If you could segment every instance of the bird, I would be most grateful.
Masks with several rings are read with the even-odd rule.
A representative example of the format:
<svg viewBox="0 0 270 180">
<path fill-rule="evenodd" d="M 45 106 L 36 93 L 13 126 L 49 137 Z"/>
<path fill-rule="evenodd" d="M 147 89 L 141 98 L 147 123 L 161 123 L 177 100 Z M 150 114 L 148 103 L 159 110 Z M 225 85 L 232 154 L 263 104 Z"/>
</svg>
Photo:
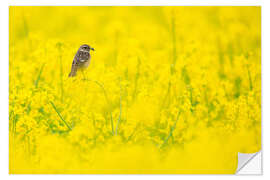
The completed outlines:
<svg viewBox="0 0 270 180">
<path fill-rule="evenodd" d="M 69 77 L 74 77 L 79 69 L 85 69 L 89 66 L 91 57 L 90 53 L 90 49 L 91 50 L 95 51 L 94 48 L 93 48 L 86 44 L 82 44 L 84 45 L 81 45 L 76 54 L 74 58 L 72 63 L 71 72 L 69 73 Z"/>
</svg>

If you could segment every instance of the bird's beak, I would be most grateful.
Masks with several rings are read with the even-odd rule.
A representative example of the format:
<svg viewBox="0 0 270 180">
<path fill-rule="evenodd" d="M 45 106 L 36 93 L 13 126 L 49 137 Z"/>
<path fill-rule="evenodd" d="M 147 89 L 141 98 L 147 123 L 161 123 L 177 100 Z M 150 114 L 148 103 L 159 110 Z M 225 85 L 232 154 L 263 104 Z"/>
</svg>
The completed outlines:
<svg viewBox="0 0 270 180">
<path fill-rule="evenodd" d="M 91 48 L 91 50 L 95 51 L 94 48 Z"/>
</svg>

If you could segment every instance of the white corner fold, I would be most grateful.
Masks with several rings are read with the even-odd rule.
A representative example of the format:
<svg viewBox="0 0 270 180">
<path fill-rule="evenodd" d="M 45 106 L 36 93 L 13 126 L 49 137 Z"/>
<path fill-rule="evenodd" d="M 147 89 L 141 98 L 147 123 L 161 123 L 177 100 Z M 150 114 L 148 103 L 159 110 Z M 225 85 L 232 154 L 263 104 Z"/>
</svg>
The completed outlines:
<svg viewBox="0 0 270 180">
<path fill-rule="evenodd" d="M 239 153 L 238 151 L 238 166 L 235 174 L 238 175 L 246 175 L 250 174 L 257 175 L 261 175 L 262 173 L 262 165 L 261 160 L 262 154 L 260 150 L 259 152 L 253 153 Z"/>
</svg>

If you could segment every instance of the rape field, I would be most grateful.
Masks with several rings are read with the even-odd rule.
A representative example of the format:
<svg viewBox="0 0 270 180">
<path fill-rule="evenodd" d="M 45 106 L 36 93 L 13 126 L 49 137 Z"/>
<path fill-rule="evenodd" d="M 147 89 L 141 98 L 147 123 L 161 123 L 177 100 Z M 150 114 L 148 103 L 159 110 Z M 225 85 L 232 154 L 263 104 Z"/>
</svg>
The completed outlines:
<svg viewBox="0 0 270 180">
<path fill-rule="evenodd" d="M 10 42 L 9 79 L 9 98 L 10 174 L 38 173 L 97 174 L 111 173 L 137 174 L 196 173 L 233 174 L 237 167 L 237 152 L 252 153 L 261 149 L 261 24 L 260 7 L 10 7 Z M 79 72 L 75 78 L 68 78 L 73 58 L 80 45 L 87 43 L 96 50 L 91 53 L 91 63 L 84 76 Z"/>
</svg>

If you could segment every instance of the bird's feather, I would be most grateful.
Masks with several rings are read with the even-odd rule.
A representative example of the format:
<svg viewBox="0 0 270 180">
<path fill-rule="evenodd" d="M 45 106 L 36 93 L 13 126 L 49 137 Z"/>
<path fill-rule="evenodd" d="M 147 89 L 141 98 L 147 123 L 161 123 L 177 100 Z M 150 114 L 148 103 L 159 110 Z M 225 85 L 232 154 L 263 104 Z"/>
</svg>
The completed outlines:
<svg viewBox="0 0 270 180">
<path fill-rule="evenodd" d="M 69 77 L 72 77 L 76 75 L 77 70 L 78 66 L 76 60 L 76 58 L 74 58 L 72 65 L 70 75 L 69 73 Z"/>
<path fill-rule="evenodd" d="M 72 77 L 76 75 L 77 70 L 81 68 L 85 68 L 89 66 L 90 60 L 90 53 L 86 51 L 81 50 L 79 49 L 76 54 L 73 60 L 72 65 L 71 71 L 69 75 L 69 77 Z"/>
</svg>

